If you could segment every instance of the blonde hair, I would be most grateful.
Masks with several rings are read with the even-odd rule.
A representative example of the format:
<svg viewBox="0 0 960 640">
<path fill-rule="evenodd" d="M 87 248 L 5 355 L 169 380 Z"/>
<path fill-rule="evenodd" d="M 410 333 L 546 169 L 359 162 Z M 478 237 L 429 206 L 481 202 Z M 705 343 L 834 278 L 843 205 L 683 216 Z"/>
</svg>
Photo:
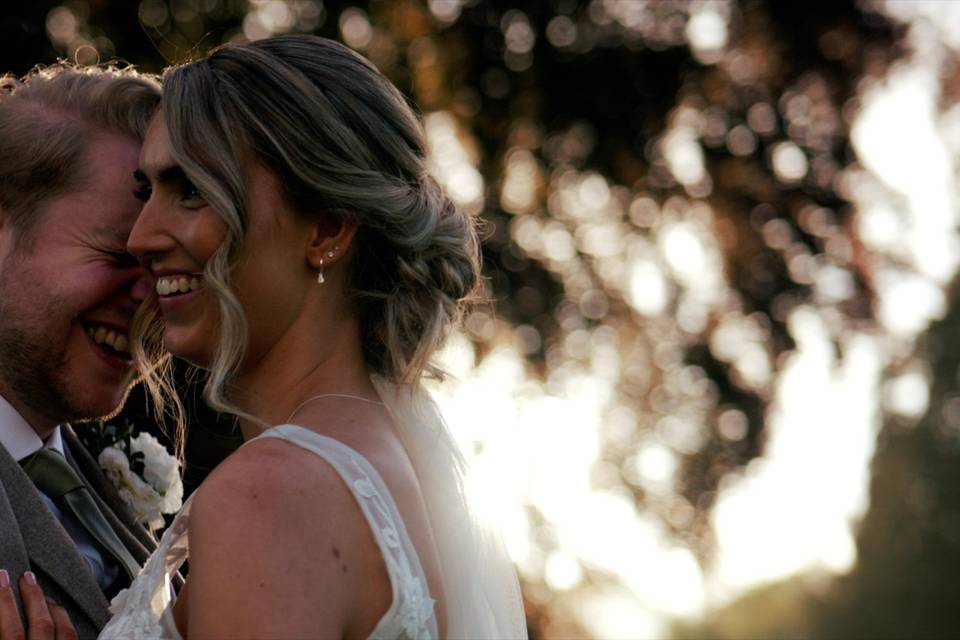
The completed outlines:
<svg viewBox="0 0 960 640">
<path fill-rule="evenodd" d="M 65 62 L 46 67 L 38 67 L 22 77 L 9 74 L 0 76 L 0 205 L 12 226 L 18 244 L 27 242 L 42 219 L 43 205 L 54 198 L 67 193 L 83 180 L 85 175 L 83 159 L 92 137 L 103 132 L 116 133 L 141 142 L 150 119 L 160 102 L 160 87 L 155 77 L 127 68 L 105 65 L 80 67 Z"/>
<path fill-rule="evenodd" d="M 365 59 L 338 43 L 315 36 L 287 35 L 244 44 L 229 44 L 213 50 L 204 59 L 168 69 L 163 76 L 162 112 L 169 132 L 172 156 L 227 224 L 226 239 L 204 269 L 206 284 L 219 300 L 220 322 L 218 340 L 204 391 L 205 400 L 214 408 L 252 419 L 229 401 L 226 387 L 243 358 L 247 339 L 244 312 L 230 285 L 230 269 L 241 249 L 248 224 L 243 167 L 246 162 L 258 162 L 278 176 L 286 200 L 300 216 L 357 222 L 356 251 L 350 269 L 350 290 L 358 310 L 367 370 L 395 383 L 415 383 L 425 374 L 443 375 L 430 361 L 478 283 L 480 266 L 479 246 L 473 218 L 454 205 L 426 170 L 424 134 L 421 124 L 400 92 Z M 133 352 L 155 400 L 162 403 L 164 382 L 151 367 L 159 348 L 155 312 L 143 324 L 153 326 Z"/>
</svg>

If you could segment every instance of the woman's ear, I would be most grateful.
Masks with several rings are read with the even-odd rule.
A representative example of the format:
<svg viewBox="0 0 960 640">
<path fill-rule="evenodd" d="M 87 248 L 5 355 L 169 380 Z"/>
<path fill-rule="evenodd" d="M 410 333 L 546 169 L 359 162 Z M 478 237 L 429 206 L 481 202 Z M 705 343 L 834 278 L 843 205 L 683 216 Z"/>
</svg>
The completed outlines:
<svg viewBox="0 0 960 640">
<path fill-rule="evenodd" d="M 333 265 L 343 258 L 349 249 L 358 227 L 357 222 L 346 220 L 341 220 L 335 225 L 330 225 L 329 222 L 320 223 L 313 225 L 312 232 L 307 246 L 306 255 L 307 262 L 312 269 L 316 270 Z"/>
</svg>

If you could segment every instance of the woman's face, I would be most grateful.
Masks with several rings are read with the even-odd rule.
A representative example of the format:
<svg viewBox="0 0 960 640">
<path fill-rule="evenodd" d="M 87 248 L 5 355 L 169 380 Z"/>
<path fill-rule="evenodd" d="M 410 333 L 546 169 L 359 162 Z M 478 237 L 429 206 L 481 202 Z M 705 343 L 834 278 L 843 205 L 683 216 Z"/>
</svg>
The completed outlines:
<svg viewBox="0 0 960 640">
<path fill-rule="evenodd" d="M 225 240 L 227 229 L 224 220 L 208 203 L 172 158 L 167 129 L 159 113 L 150 125 L 141 150 L 137 177 L 144 206 L 128 239 L 128 250 L 143 263 L 154 277 L 160 311 L 165 321 L 164 346 L 168 351 L 201 367 L 209 366 L 217 340 L 220 312 L 216 295 L 205 287 L 203 271 L 207 262 Z M 283 201 L 276 178 L 264 168 L 254 165 L 246 173 L 249 226 L 239 260 L 231 272 L 231 286 L 244 308 L 248 325 L 248 358 L 261 356 L 291 323 L 303 303 L 302 280 L 311 278 L 303 256 L 308 225 L 296 220 Z"/>
</svg>

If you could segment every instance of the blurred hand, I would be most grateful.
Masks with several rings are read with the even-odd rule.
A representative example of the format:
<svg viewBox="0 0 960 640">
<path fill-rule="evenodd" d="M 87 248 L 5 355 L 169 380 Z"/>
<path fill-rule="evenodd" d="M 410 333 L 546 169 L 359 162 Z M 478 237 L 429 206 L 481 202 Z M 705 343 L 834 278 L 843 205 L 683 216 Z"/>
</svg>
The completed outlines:
<svg viewBox="0 0 960 640">
<path fill-rule="evenodd" d="M 5 570 L 0 570 L 0 640 L 77 640 L 77 634 L 65 609 L 51 600 L 45 598 L 42 590 L 37 584 L 33 572 L 27 572 L 20 578 L 19 587 L 27 622 L 26 634 L 16 606 L 14 593 L 10 583 L 9 573 Z"/>
</svg>

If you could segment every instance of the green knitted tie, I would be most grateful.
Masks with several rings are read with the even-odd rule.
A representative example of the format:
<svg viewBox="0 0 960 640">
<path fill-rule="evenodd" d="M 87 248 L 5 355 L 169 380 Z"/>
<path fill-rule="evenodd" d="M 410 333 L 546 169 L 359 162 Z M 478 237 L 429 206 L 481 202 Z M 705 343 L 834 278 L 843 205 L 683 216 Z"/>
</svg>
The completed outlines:
<svg viewBox="0 0 960 640">
<path fill-rule="evenodd" d="M 131 580 L 139 573 L 140 567 L 124 546 L 101 512 L 84 482 L 59 452 L 43 448 L 35 454 L 21 462 L 24 470 L 40 491 L 52 499 L 57 506 L 74 516 L 100 545 L 113 556 Z"/>
</svg>

